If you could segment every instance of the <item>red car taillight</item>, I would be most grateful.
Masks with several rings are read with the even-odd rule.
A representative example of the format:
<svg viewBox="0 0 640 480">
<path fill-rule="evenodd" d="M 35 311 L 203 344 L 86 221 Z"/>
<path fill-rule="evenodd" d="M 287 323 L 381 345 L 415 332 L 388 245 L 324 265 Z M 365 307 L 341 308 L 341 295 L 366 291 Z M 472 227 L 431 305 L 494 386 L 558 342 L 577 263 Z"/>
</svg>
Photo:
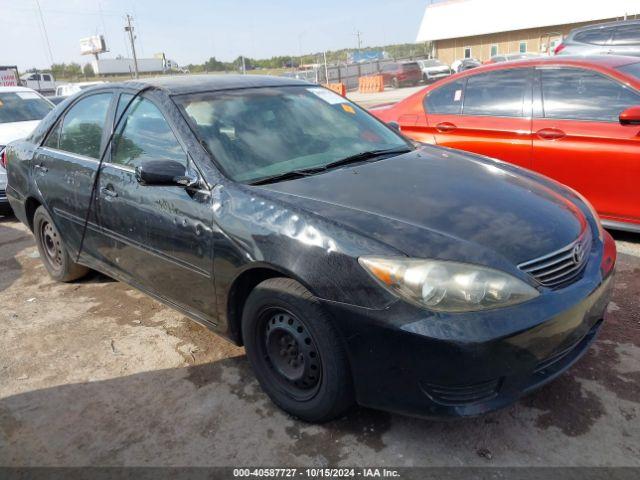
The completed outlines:
<svg viewBox="0 0 640 480">
<path fill-rule="evenodd" d="M 2 167 L 6 169 L 7 164 L 7 160 L 6 151 L 4 148 L 0 153 L 0 163 L 2 166 Z"/>
<path fill-rule="evenodd" d="M 554 54 L 556 55 L 560 53 L 561 51 L 565 49 L 566 46 L 562 43 L 559 43 L 554 50 Z"/>
</svg>

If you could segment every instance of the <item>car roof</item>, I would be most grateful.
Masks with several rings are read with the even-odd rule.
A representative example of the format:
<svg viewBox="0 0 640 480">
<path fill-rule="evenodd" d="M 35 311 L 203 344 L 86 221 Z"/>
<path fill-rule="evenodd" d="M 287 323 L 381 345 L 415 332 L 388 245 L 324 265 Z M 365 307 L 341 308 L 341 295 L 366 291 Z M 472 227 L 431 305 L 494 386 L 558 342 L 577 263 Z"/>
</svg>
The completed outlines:
<svg viewBox="0 0 640 480">
<path fill-rule="evenodd" d="M 569 36 L 573 36 L 573 34 L 584 31 L 596 29 L 609 27 L 622 26 L 630 24 L 640 24 L 640 20 L 634 20 L 620 20 L 616 21 L 593 24 L 580 27 L 573 29 L 569 32 Z"/>
<path fill-rule="evenodd" d="M 307 86 L 314 85 L 308 82 L 292 78 L 261 75 L 245 75 L 207 74 L 197 75 L 182 75 L 147 78 L 111 84 L 108 86 L 123 86 L 136 89 L 141 89 L 147 87 L 153 87 L 163 90 L 169 94 L 174 95 L 214 91 L 251 88 L 291 86 Z"/>
<path fill-rule="evenodd" d="M 507 62 L 503 62 L 483 65 L 474 69 L 473 74 L 483 71 L 485 71 L 509 68 L 516 66 L 520 67 L 548 65 L 583 66 L 593 66 L 614 69 L 621 66 L 640 62 L 640 58 L 629 56 L 607 55 L 577 56 L 547 56 L 519 59 Z"/>
</svg>

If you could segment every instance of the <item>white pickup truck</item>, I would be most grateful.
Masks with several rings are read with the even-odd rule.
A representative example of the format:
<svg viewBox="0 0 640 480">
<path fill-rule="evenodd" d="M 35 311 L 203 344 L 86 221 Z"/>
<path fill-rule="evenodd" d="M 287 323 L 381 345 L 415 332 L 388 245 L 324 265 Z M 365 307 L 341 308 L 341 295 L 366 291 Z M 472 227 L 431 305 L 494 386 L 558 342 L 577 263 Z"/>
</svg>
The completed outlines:
<svg viewBox="0 0 640 480">
<path fill-rule="evenodd" d="M 20 78 L 22 86 L 30 88 L 44 94 L 54 94 L 56 87 L 55 80 L 52 74 L 48 73 L 25 73 Z"/>
</svg>

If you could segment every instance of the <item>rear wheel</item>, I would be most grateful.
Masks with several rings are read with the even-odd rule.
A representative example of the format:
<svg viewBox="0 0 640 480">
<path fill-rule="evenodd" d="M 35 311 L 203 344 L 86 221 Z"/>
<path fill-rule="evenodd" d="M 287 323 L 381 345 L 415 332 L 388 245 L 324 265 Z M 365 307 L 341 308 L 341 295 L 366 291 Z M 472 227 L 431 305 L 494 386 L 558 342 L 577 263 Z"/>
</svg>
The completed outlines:
<svg viewBox="0 0 640 480">
<path fill-rule="evenodd" d="M 39 206 L 35 212 L 33 222 L 34 233 L 40 256 L 50 276 L 57 281 L 66 282 L 72 281 L 82 277 L 90 270 L 83 266 L 73 262 L 61 236 L 54 224 L 49 214 L 43 206 Z"/>
<path fill-rule="evenodd" d="M 297 417 L 310 422 L 321 422 L 330 420 L 344 413 L 355 402 L 349 366 L 344 348 L 327 315 L 313 295 L 296 281 L 284 278 L 275 278 L 264 281 L 255 288 L 248 298 L 243 311 L 242 332 L 248 358 L 263 389 L 280 408 Z"/>
</svg>

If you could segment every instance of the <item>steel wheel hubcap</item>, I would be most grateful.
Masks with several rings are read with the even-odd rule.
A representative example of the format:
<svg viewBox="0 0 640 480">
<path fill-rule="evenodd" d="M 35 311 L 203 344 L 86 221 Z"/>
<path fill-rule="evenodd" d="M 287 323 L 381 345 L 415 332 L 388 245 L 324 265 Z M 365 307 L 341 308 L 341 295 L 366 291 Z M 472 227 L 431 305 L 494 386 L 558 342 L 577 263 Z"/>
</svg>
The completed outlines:
<svg viewBox="0 0 640 480">
<path fill-rule="evenodd" d="M 292 393 L 305 394 L 314 394 L 320 382 L 321 374 L 321 364 L 316 345 L 310 333 L 304 324 L 292 314 L 282 311 L 270 311 L 266 316 L 266 321 L 264 326 L 266 358 L 277 375 L 289 388 Z"/>
<path fill-rule="evenodd" d="M 44 253 L 50 264 L 55 268 L 60 268 L 62 265 L 62 249 L 59 235 L 49 222 L 44 222 L 41 226 L 41 235 Z"/>
</svg>

